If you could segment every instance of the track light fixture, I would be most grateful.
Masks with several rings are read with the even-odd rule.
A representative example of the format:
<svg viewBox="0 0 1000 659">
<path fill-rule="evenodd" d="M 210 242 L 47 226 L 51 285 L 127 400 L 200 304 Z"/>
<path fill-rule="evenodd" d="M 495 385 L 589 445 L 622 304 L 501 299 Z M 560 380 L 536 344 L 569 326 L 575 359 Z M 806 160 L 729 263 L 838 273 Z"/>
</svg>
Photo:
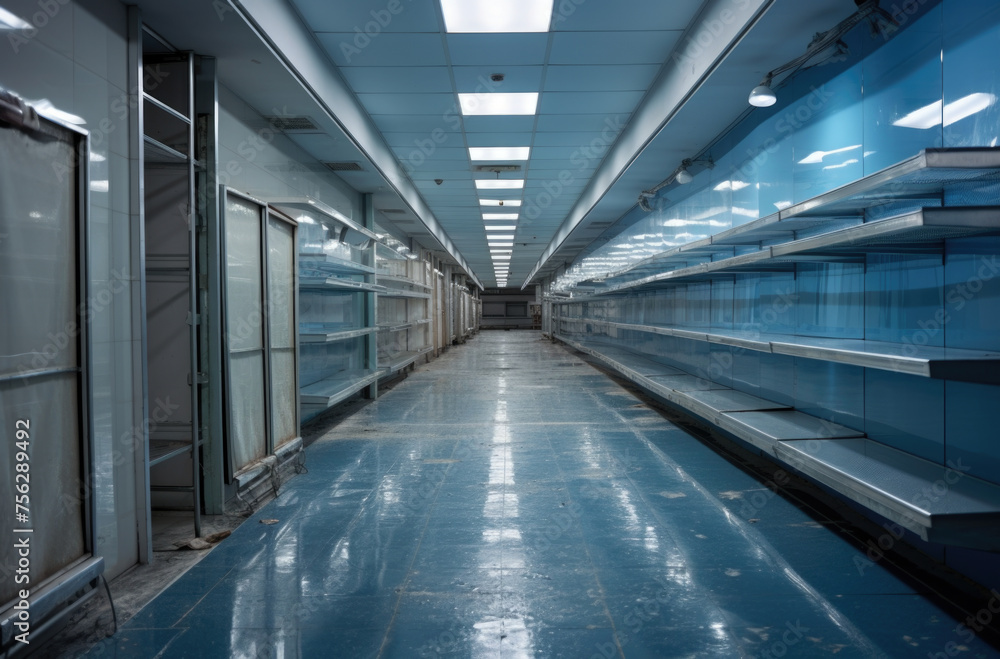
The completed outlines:
<svg viewBox="0 0 1000 659">
<path fill-rule="evenodd" d="M 777 99 L 772 87 L 773 79 L 778 76 L 787 72 L 791 72 L 785 80 L 797 73 L 806 63 L 817 55 L 831 48 L 837 48 L 832 56 L 847 54 L 847 45 L 840 39 L 858 23 L 868 19 L 873 37 L 881 35 L 887 37 L 898 28 L 898 22 L 886 11 L 879 6 L 879 0 L 854 0 L 859 10 L 826 32 L 817 33 L 807 47 L 805 53 L 786 63 L 768 72 L 761 81 L 750 93 L 748 99 L 749 104 L 756 107 L 768 107 L 774 105 Z"/>
<path fill-rule="evenodd" d="M 752 90 L 749 96 L 749 104 L 756 107 L 768 107 L 774 105 L 778 99 L 771 87 L 772 79 L 772 75 L 768 74 L 760 84 Z"/>
<path fill-rule="evenodd" d="M 710 169 L 714 167 L 714 162 L 710 155 L 705 157 L 692 159 L 684 159 L 678 167 L 672 174 L 659 184 L 650 189 L 641 192 L 638 199 L 638 204 L 643 211 L 650 212 L 654 210 L 651 200 L 655 199 L 659 190 L 665 187 L 671 183 L 676 183 L 679 185 L 686 185 L 692 182 L 694 177 L 690 171 L 691 167 L 696 164 L 702 164 L 706 169 Z"/>
</svg>

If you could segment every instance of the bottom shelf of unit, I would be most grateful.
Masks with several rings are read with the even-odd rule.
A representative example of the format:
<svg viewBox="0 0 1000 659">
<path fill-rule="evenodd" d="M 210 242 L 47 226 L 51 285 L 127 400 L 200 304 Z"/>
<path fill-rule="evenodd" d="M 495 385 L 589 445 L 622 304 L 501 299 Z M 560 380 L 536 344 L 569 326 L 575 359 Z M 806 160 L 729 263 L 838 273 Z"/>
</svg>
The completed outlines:
<svg viewBox="0 0 1000 659">
<path fill-rule="evenodd" d="M 324 410 L 340 402 L 377 381 L 381 374 L 382 370 L 351 370 L 339 372 L 333 376 L 300 388 L 300 398 L 303 414 L 313 414 Z"/>
<path fill-rule="evenodd" d="M 950 466 L 938 464 L 869 439 L 862 432 L 798 411 L 791 407 L 719 385 L 618 346 L 577 340 L 556 334 L 555 338 L 596 358 L 650 392 L 703 419 L 805 475 L 929 541 L 990 551 L 1000 551 L 1000 485 L 967 475 Z M 949 485 L 948 496 L 926 495 L 945 483 Z"/>
<path fill-rule="evenodd" d="M 417 359 L 433 350 L 433 348 L 429 347 L 416 351 L 410 351 L 397 353 L 384 359 L 380 359 L 379 368 L 385 371 L 386 375 L 394 373 L 414 363 Z"/>
</svg>

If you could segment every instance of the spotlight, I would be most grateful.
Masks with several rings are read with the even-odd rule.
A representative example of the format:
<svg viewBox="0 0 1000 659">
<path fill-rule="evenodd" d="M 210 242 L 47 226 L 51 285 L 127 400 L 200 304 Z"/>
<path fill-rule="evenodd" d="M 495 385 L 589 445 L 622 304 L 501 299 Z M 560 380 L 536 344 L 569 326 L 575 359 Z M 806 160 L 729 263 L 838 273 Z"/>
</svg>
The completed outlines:
<svg viewBox="0 0 1000 659">
<path fill-rule="evenodd" d="M 687 169 L 686 167 L 681 167 L 675 175 L 675 182 L 680 185 L 685 185 L 690 183 L 693 179 L 693 177 Z"/>
<path fill-rule="evenodd" d="M 776 95 L 769 85 L 770 79 L 764 81 L 752 90 L 748 100 L 751 105 L 757 107 L 769 107 L 775 104 L 777 100 Z"/>
</svg>

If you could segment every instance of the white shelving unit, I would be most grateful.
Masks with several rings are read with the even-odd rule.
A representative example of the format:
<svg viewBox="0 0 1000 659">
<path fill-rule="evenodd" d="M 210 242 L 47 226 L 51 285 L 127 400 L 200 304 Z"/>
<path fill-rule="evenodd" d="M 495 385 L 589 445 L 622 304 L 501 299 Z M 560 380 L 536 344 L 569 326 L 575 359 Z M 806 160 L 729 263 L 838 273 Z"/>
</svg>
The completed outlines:
<svg viewBox="0 0 1000 659">
<path fill-rule="evenodd" d="M 426 356 L 434 350 L 431 334 L 431 303 L 433 284 L 431 262 L 419 258 L 393 239 L 387 237 L 376 245 L 376 276 L 379 287 L 377 312 L 378 332 L 378 365 L 385 376 L 398 373 Z"/>
<path fill-rule="evenodd" d="M 918 497 L 948 476 L 948 467 L 870 440 L 864 433 L 730 388 L 622 346 L 620 339 L 631 332 L 672 338 L 669 350 L 685 351 L 687 341 L 732 346 L 741 349 L 939 379 L 1000 385 L 1000 353 L 852 339 L 826 338 L 625 322 L 590 316 L 604 300 L 627 299 L 645 291 L 719 279 L 737 279 L 769 272 L 792 272 L 802 263 L 864 263 L 868 254 L 944 254 L 944 240 L 1000 233 L 1000 207 L 945 206 L 951 187 L 1000 180 L 1000 149 L 930 149 L 887 169 L 764 218 L 642 260 L 628 268 L 578 283 L 569 297 L 551 296 L 554 337 L 593 356 L 631 381 L 929 541 L 995 551 L 1000 548 L 1000 486 L 968 475 L 950 487 L 948 497 Z"/>
<path fill-rule="evenodd" d="M 299 336 L 301 357 L 300 400 L 302 418 L 308 419 L 372 385 L 381 375 L 369 338 L 379 330 L 368 321 L 367 309 L 375 303 L 375 296 L 386 290 L 375 282 L 375 234 L 334 209 L 312 199 L 288 198 L 270 200 L 269 204 L 297 220 L 299 228 Z"/>
</svg>

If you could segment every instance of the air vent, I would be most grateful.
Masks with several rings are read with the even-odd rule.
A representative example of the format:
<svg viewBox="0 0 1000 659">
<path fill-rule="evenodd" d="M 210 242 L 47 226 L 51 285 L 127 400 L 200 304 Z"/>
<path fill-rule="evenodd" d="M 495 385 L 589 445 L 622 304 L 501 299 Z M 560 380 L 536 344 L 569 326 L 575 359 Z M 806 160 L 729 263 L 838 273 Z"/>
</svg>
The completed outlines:
<svg viewBox="0 0 1000 659">
<path fill-rule="evenodd" d="M 382 213 L 387 215 L 400 214 L 404 214 L 407 212 L 402 209 L 393 209 L 377 209 Z"/>
<path fill-rule="evenodd" d="M 358 162 L 334 162 L 324 161 L 323 164 L 329 169 L 336 172 L 355 172 L 364 171 Z"/>
<path fill-rule="evenodd" d="M 473 167 L 473 171 L 478 172 L 512 172 L 521 171 L 521 165 L 515 165 L 505 164 L 503 165 L 478 165 Z"/>
<path fill-rule="evenodd" d="M 265 117 L 272 127 L 278 130 L 287 132 L 292 131 L 301 131 L 320 132 L 319 128 L 308 116 L 270 116 Z"/>
</svg>

